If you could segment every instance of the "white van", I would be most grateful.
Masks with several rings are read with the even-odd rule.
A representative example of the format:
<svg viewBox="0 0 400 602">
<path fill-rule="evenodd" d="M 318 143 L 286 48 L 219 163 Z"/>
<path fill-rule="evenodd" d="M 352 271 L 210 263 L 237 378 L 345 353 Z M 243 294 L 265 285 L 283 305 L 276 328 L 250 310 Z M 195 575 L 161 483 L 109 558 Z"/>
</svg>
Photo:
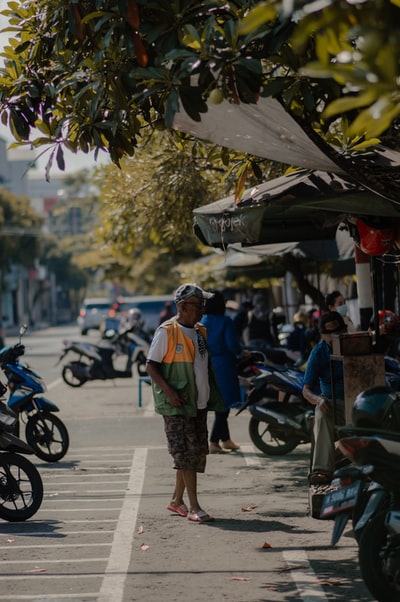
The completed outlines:
<svg viewBox="0 0 400 602">
<path fill-rule="evenodd" d="M 80 327 L 82 335 L 86 335 L 90 329 L 100 329 L 100 326 L 107 316 L 112 306 L 111 300 L 108 298 L 97 298 L 85 298 L 80 309 L 79 315 L 77 319 L 78 326 Z"/>
<path fill-rule="evenodd" d="M 139 309 L 142 315 L 145 330 L 152 334 L 159 324 L 160 313 L 164 308 L 166 302 L 172 302 L 174 311 L 176 310 L 173 293 L 168 295 L 151 295 L 119 297 L 112 306 L 113 308 L 109 313 L 109 319 L 106 320 L 106 328 L 111 328 L 115 327 L 112 322 L 113 319 L 118 321 L 122 318 L 127 317 L 129 310 L 135 308 Z"/>
</svg>

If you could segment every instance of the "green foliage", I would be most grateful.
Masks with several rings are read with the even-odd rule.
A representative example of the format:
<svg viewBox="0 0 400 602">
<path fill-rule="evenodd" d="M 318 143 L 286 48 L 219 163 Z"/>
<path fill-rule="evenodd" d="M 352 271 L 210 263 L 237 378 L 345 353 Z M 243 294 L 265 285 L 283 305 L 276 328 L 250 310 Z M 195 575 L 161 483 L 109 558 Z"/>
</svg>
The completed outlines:
<svg viewBox="0 0 400 602">
<path fill-rule="evenodd" d="M 40 229 L 42 221 L 38 214 L 30 207 L 29 202 L 27 198 L 15 195 L 3 189 L 0 189 L 0 269 L 3 273 L 8 271 L 12 263 L 16 264 L 18 263 L 26 267 L 33 267 L 35 259 L 39 256 L 41 250 Z"/>
<path fill-rule="evenodd" d="M 201 2 L 129 0 L 35 0 L 9 0 L 1 12 L 9 21 L 10 44 L 3 51 L 4 67 L 0 69 L 0 118 L 9 128 L 18 144 L 50 147 L 49 170 L 54 163 L 64 169 L 64 149 L 106 151 L 117 166 L 124 157 L 133 157 L 147 131 L 171 129 L 176 112 L 184 109 L 197 122 L 207 109 L 207 101 L 220 102 L 222 96 L 232 103 L 256 103 L 260 96 L 275 96 L 306 130 L 311 127 L 317 141 L 321 137 L 320 147 L 330 151 L 323 143 L 338 133 L 344 113 L 348 123 L 346 134 L 336 139 L 350 140 L 351 151 L 363 152 L 374 146 L 378 138 L 387 146 L 398 148 L 400 60 L 400 9 L 398 0 L 326 0 L 322 2 L 237 0 L 233 2 L 207 1 Z M 345 156 L 349 147 L 347 142 L 340 150 Z"/>
<path fill-rule="evenodd" d="M 272 167 L 270 162 L 258 160 L 254 157 L 249 160 L 241 153 L 229 153 L 223 157 L 232 168 L 227 171 L 221 159 L 221 148 L 196 142 L 190 142 L 180 135 L 158 132 L 138 147 L 134 160 L 127 158 L 121 162 L 121 171 L 112 165 L 102 168 L 97 172 L 96 181 L 100 191 L 101 207 L 99 213 L 100 223 L 96 231 L 96 236 L 99 252 L 81 258 L 80 264 L 104 266 L 108 279 L 122 281 L 133 290 L 145 292 L 171 290 L 179 283 L 179 273 L 173 270 L 177 265 L 200 257 L 202 253 L 199 242 L 194 238 L 192 230 L 193 209 L 212 202 L 232 192 L 234 183 L 243 165 L 247 166 L 249 183 L 259 183 Z M 272 173 L 277 173 L 277 165 Z"/>
</svg>

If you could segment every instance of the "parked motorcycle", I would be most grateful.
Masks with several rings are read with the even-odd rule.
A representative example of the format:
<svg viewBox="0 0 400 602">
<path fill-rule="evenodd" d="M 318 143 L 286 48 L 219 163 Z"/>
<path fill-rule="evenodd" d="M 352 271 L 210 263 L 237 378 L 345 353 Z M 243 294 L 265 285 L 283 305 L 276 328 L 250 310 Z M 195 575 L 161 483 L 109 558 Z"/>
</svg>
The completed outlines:
<svg viewBox="0 0 400 602">
<path fill-rule="evenodd" d="M 24 521 L 31 517 L 37 512 L 41 505 L 43 497 L 43 485 L 41 477 L 35 466 L 26 458 L 19 454 L 33 454 L 32 448 L 12 433 L 18 421 L 17 415 L 4 403 L 0 401 L 0 518 L 11 522 Z M 6 387 L 0 384 L 0 395 L 6 393 Z"/>
<path fill-rule="evenodd" d="M 321 512 L 321 518 L 336 517 L 332 538 L 333 545 L 337 543 L 349 519 L 352 518 L 355 537 L 359 543 L 359 564 L 362 577 L 371 594 L 380 602 L 397 602 L 400 598 L 400 394 L 392 391 L 387 387 L 373 387 L 359 394 L 355 401 L 353 409 L 352 426 L 344 427 L 340 432 L 342 438 L 337 442 L 343 454 L 352 460 L 353 466 L 347 469 L 347 474 L 342 471 L 335 473 L 339 479 L 338 488 L 325 496 Z"/>
<path fill-rule="evenodd" d="M 25 347 L 20 342 L 27 329 L 25 324 L 20 330 L 19 342 L 15 345 L 3 347 L 0 351 L 0 366 L 7 379 L 9 394 L 7 404 L 19 417 L 25 425 L 25 434 L 26 440 L 38 457 L 45 461 L 54 462 L 64 457 L 69 447 L 69 437 L 67 429 L 62 420 L 53 414 L 60 410 L 53 402 L 42 396 L 46 389 L 45 381 L 26 365 L 20 362 L 19 358 L 25 353 Z M 19 420 L 15 431 L 19 436 Z"/>
<path fill-rule="evenodd" d="M 311 441 L 314 412 L 314 407 L 305 400 L 302 394 L 304 372 L 294 369 L 281 369 L 266 363 L 263 368 L 259 368 L 261 373 L 252 379 L 252 387 L 248 393 L 246 402 L 239 410 L 237 414 L 248 408 L 252 416 L 249 423 L 249 434 L 254 445 L 264 453 L 270 455 L 278 455 L 287 454 L 302 443 L 307 443 Z"/>
<path fill-rule="evenodd" d="M 96 380 L 106 380 L 120 378 L 132 378 L 132 365 L 136 363 L 139 376 L 146 376 L 146 358 L 150 343 L 130 329 L 120 332 L 106 331 L 104 338 L 97 345 L 79 341 L 65 341 L 63 350 L 59 358 L 58 364 L 70 353 L 77 355 L 78 359 L 73 360 L 64 365 L 62 369 L 62 378 L 70 387 L 79 387 L 89 381 Z M 114 368 L 113 359 L 118 354 L 126 355 L 126 370 L 118 370 Z"/>
</svg>

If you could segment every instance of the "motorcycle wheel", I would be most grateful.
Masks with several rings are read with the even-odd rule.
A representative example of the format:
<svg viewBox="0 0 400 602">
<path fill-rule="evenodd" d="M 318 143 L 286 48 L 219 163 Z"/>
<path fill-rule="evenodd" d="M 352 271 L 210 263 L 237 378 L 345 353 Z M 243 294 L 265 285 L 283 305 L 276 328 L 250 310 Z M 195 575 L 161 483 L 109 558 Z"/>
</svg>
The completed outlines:
<svg viewBox="0 0 400 602">
<path fill-rule="evenodd" d="M 68 450 L 69 446 L 69 437 L 68 432 L 63 422 L 56 416 L 50 413 L 39 412 L 30 417 L 26 423 L 25 434 L 27 442 L 32 448 L 36 456 L 48 462 L 55 462 L 64 457 Z"/>
<path fill-rule="evenodd" d="M 35 514 L 40 507 L 43 497 L 43 485 L 41 477 L 35 466 L 26 458 L 17 454 L 9 452 L 0 453 L 0 518 L 8 521 L 17 522 L 26 520 Z"/>
<path fill-rule="evenodd" d="M 298 438 L 292 437 L 287 437 L 283 431 L 271 428 L 268 423 L 259 421 L 256 417 L 251 417 L 249 424 L 249 434 L 252 442 L 259 450 L 268 455 L 283 455 L 289 453 L 299 445 L 300 441 Z"/>
<path fill-rule="evenodd" d="M 378 602 L 397 602 L 400 598 L 400 583 L 399 578 L 400 566 L 396 568 L 395 574 L 390 574 L 387 570 L 389 563 L 393 567 L 393 559 L 390 558 L 390 554 L 396 553 L 397 564 L 400 564 L 400 550 L 386 549 L 387 541 L 387 534 L 384 523 L 387 511 L 383 511 L 378 514 L 367 524 L 362 533 L 359 546 L 359 561 L 360 571 L 365 584 L 370 592 Z M 394 582 L 397 578 L 397 584 Z"/>
<path fill-rule="evenodd" d="M 73 367 L 74 363 L 76 364 L 83 365 L 79 362 L 73 362 L 72 363 L 63 367 L 62 373 L 62 377 L 65 383 L 72 387 L 79 387 L 86 383 L 88 379 L 87 378 L 75 375 Z"/>
</svg>

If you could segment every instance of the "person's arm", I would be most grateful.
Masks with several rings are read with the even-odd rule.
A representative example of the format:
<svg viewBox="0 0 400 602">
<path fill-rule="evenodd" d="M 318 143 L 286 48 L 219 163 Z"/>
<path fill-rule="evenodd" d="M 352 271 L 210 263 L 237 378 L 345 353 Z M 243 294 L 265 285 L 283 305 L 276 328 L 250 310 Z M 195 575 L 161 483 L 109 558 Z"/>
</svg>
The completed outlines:
<svg viewBox="0 0 400 602">
<path fill-rule="evenodd" d="M 330 413 L 331 407 L 328 399 L 320 394 L 314 394 L 313 389 L 310 385 L 305 384 L 303 387 L 303 395 L 305 399 L 306 399 L 313 405 L 320 408 L 324 413 Z"/>
<path fill-rule="evenodd" d="M 325 413 L 329 414 L 331 410 L 331 407 L 328 399 L 319 393 L 315 393 L 319 380 L 318 376 L 321 370 L 319 357 L 318 348 L 314 348 L 311 353 L 308 361 L 306 371 L 304 377 L 303 391 L 302 392 L 305 399 Z"/>
<path fill-rule="evenodd" d="M 185 404 L 185 400 L 180 396 L 179 392 L 172 388 L 165 379 L 162 373 L 161 368 L 161 364 L 157 362 L 151 360 L 147 360 L 147 372 L 153 382 L 160 387 L 160 388 L 166 395 L 168 399 L 172 406 L 176 407 L 180 407 Z"/>
</svg>

